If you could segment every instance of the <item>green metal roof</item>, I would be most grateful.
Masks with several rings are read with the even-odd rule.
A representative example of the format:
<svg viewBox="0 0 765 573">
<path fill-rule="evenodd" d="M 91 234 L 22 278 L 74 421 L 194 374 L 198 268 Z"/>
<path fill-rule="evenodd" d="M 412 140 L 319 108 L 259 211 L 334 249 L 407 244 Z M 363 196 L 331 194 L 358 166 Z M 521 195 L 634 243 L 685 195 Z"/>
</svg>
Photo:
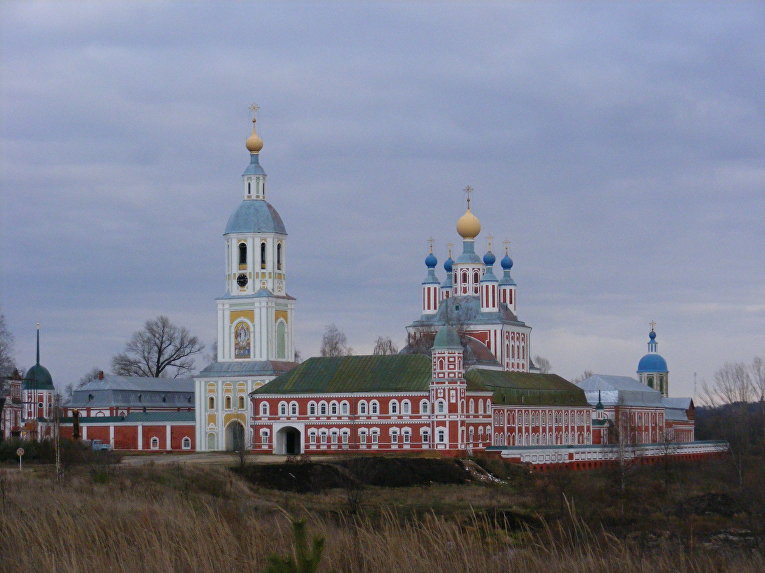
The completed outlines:
<svg viewBox="0 0 765 573">
<path fill-rule="evenodd" d="M 554 405 L 589 406 L 583 390 L 558 375 L 476 369 L 471 369 L 465 373 L 468 390 L 484 390 L 493 391 L 493 404 L 516 405 Z"/>
<path fill-rule="evenodd" d="M 390 392 L 428 392 L 431 376 L 431 361 L 428 356 L 412 354 L 413 355 L 378 355 L 310 358 L 293 370 L 276 378 L 263 386 L 253 391 L 253 395 L 266 394 L 341 393 Z"/>
</svg>

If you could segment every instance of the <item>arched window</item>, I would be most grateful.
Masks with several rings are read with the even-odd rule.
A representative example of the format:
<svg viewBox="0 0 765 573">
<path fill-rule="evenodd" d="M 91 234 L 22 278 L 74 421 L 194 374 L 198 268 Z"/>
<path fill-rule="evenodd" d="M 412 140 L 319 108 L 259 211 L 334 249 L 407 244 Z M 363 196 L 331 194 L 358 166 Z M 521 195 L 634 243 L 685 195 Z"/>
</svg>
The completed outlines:
<svg viewBox="0 0 765 573">
<path fill-rule="evenodd" d="M 426 428 L 426 430 L 422 431 L 422 441 L 425 446 L 429 444 L 429 432 Z"/>
<path fill-rule="evenodd" d="M 361 401 L 358 405 L 358 411 L 359 415 L 366 415 L 367 413 L 367 404 L 365 401 Z"/>
<path fill-rule="evenodd" d="M 337 415 L 338 413 L 338 403 L 333 401 L 330 405 L 330 414 L 333 415 Z"/>
<path fill-rule="evenodd" d="M 154 450 L 159 449 L 159 439 L 156 437 L 152 437 L 150 441 L 150 448 Z"/>
<path fill-rule="evenodd" d="M 370 403 L 370 410 L 372 415 L 376 415 L 379 414 L 379 403 L 375 400 Z"/>
<path fill-rule="evenodd" d="M 473 399 L 471 398 L 469 401 L 469 413 L 472 414 L 475 412 L 475 404 Z"/>
<path fill-rule="evenodd" d="M 213 396 L 209 396 L 208 399 L 208 409 L 211 410 L 215 409 L 215 397 Z"/>
<path fill-rule="evenodd" d="M 325 402 L 321 402 L 319 406 L 319 409 L 320 415 L 325 416 L 327 415 L 327 403 Z"/>
<path fill-rule="evenodd" d="M 389 404 L 389 414 L 394 415 L 398 414 L 398 402 L 395 400 L 391 400 Z"/>
<path fill-rule="evenodd" d="M 281 402 L 279 405 L 279 415 L 282 416 L 286 416 L 287 414 L 287 406 L 286 402 Z"/>
<path fill-rule="evenodd" d="M 474 427 L 471 426 L 469 429 L 468 436 L 469 434 L 469 443 L 470 441 L 471 445 L 474 440 Z"/>
<path fill-rule="evenodd" d="M 422 400 L 420 403 L 420 414 L 428 414 L 429 412 L 429 404 L 427 400 Z"/>
<path fill-rule="evenodd" d="M 398 429 L 394 428 L 390 430 L 390 436 L 391 444 L 395 446 L 396 445 L 398 445 L 398 441 L 399 433 Z"/>
<path fill-rule="evenodd" d="M 445 430 L 443 429 L 438 429 L 437 434 L 437 440 L 439 443 L 443 443 L 446 441 L 446 437 Z"/>
<path fill-rule="evenodd" d="M 216 448 L 216 435 L 213 433 L 209 433 L 207 436 L 207 449 L 210 450 L 215 450 Z"/>
<path fill-rule="evenodd" d="M 484 401 L 480 400 L 478 402 L 478 414 L 483 414 L 484 412 L 483 402 Z"/>
<path fill-rule="evenodd" d="M 407 428 L 402 431 L 403 443 L 406 444 L 410 444 L 411 442 L 411 430 Z"/>
<path fill-rule="evenodd" d="M 343 446 L 347 446 L 349 442 L 349 434 L 350 436 L 349 430 L 345 429 L 343 429 L 341 433 L 341 438 Z"/>
<path fill-rule="evenodd" d="M 409 400 L 403 400 L 401 406 L 401 410 L 403 415 L 409 415 L 411 412 L 411 405 Z"/>
<path fill-rule="evenodd" d="M 295 416 L 299 415 L 298 414 L 298 406 L 297 402 L 292 402 L 290 405 L 290 415 Z"/>
<path fill-rule="evenodd" d="M 309 443 L 311 444 L 315 444 L 316 442 L 316 438 L 317 434 L 315 430 L 311 430 L 309 433 Z"/>
<path fill-rule="evenodd" d="M 188 437 L 184 437 L 182 440 L 182 448 L 183 450 L 187 450 L 191 449 L 191 439 Z"/>
<path fill-rule="evenodd" d="M 266 244 L 265 242 L 261 242 L 260 249 L 260 265 L 261 269 L 265 269 L 266 267 Z"/>
<path fill-rule="evenodd" d="M 478 271 L 474 271 L 473 278 L 473 282 L 475 283 L 479 283 L 480 280 L 479 273 Z"/>
<path fill-rule="evenodd" d="M 229 410 L 232 409 L 232 401 L 231 396 L 226 396 L 225 399 L 225 409 Z"/>
<path fill-rule="evenodd" d="M 327 430 L 321 430 L 320 433 L 320 443 L 322 444 L 326 444 L 327 442 L 328 433 Z"/>
<path fill-rule="evenodd" d="M 341 403 L 341 415 L 348 415 L 349 413 L 349 402 L 345 401 Z"/>
<path fill-rule="evenodd" d="M 314 416 L 316 415 L 316 403 L 314 402 L 310 402 L 308 406 L 308 409 L 309 415 Z"/>
<path fill-rule="evenodd" d="M 261 443 L 262 447 L 267 447 L 269 442 L 269 432 L 267 429 L 263 429 L 262 431 L 261 429 Z"/>
<path fill-rule="evenodd" d="M 242 242 L 238 244 L 239 252 L 239 265 L 246 265 L 247 263 L 247 247 L 246 243 Z"/>
<path fill-rule="evenodd" d="M 262 416 L 268 416 L 269 412 L 269 406 L 267 402 L 262 402 L 260 408 L 260 412 Z"/>
<path fill-rule="evenodd" d="M 277 247 L 277 270 L 282 270 L 282 244 L 278 242 Z"/>
<path fill-rule="evenodd" d="M 245 409 L 245 397 L 243 396 L 239 396 L 238 399 L 238 407 L 241 411 L 241 409 Z"/>
<path fill-rule="evenodd" d="M 363 429 L 359 430 L 359 443 L 362 445 L 366 445 L 367 441 L 367 430 Z"/>
<path fill-rule="evenodd" d="M 445 413 L 445 404 L 444 400 L 438 400 L 437 405 L 437 414 L 441 414 Z"/>
</svg>

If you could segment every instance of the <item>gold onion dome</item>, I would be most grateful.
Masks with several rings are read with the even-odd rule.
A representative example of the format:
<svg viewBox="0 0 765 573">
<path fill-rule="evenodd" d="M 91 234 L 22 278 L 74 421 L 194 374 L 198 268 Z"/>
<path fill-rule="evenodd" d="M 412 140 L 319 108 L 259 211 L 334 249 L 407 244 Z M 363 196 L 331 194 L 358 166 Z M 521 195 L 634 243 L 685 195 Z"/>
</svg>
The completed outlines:
<svg viewBox="0 0 765 573">
<path fill-rule="evenodd" d="M 256 132 L 255 119 L 252 120 L 253 126 L 251 135 L 246 139 L 246 147 L 251 154 L 257 154 L 263 147 L 263 141 L 260 137 Z"/>
<path fill-rule="evenodd" d="M 474 239 L 480 233 L 481 227 L 479 219 L 472 214 L 472 213 L 469 207 L 464 214 L 459 218 L 456 225 L 456 229 L 459 235 L 464 239 Z"/>
</svg>

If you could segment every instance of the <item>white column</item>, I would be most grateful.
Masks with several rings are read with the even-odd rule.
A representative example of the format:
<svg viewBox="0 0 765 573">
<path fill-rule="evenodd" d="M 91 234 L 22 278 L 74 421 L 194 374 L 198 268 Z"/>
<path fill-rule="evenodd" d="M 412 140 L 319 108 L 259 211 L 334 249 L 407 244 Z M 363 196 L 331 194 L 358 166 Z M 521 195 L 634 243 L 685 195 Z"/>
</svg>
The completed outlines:
<svg viewBox="0 0 765 573">
<path fill-rule="evenodd" d="M 166 426 L 166 449 L 171 450 L 172 450 L 171 435 L 171 427 L 168 423 Z"/>
<path fill-rule="evenodd" d="M 139 450 L 143 450 L 143 429 L 142 424 L 139 424 L 137 428 L 137 449 Z"/>
<path fill-rule="evenodd" d="M 82 427 L 82 438 L 83 440 L 87 440 L 88 439 L 87 432 L 88 427 L 87 426 L 83 424 L 81 427 Z"/>
<path fill-rule="evenodd" d="M 109 429 L 109 440 L 110 444 L 114 449 L 114 431 L 115 429 L 113 424 L 110 424 Z"/>
</svg>

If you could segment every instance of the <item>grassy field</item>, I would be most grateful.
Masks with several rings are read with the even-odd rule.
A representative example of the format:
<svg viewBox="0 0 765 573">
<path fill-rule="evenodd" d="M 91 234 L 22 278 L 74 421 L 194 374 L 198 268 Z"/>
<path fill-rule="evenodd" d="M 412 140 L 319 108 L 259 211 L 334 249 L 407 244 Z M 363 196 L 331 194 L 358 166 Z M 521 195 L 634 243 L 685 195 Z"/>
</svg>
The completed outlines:
<svg viewBox="0 0 765 573">
<path fill-rule="evenodd" d="M 629 477 L 630 490 L 623 495 L 613 492 L 613 477 L 606 472 L 564 472 L 543 476 L 509 470 L 503 483 L 437 484 L 395 488 L 376 487 L 355 483 L 318 492 L 300 493 L 267 489 L 223 467 L 192 465 L 127 467 L 100 465 L 71 467 L 62 483 L 57 483 L 49 466 L 28 467 L 22 474 L 10 466 L 0 470 L 0 571 L 82 571 L 163 572 L 264 571 L 269 555 L 292 555 L 294 542 L 291 519 L 305 517 L 309 535 L 325 539 L 319 571 L 375 572 L 636 571 L 764 571 L 761 503 L 755 481 L 753 490 L 730 489 L 726 484 L 728 468 L 722 461 L 701 466 L 674 468 L 671 481 L 656 468 L 636 471 Z"/>
</svg>

